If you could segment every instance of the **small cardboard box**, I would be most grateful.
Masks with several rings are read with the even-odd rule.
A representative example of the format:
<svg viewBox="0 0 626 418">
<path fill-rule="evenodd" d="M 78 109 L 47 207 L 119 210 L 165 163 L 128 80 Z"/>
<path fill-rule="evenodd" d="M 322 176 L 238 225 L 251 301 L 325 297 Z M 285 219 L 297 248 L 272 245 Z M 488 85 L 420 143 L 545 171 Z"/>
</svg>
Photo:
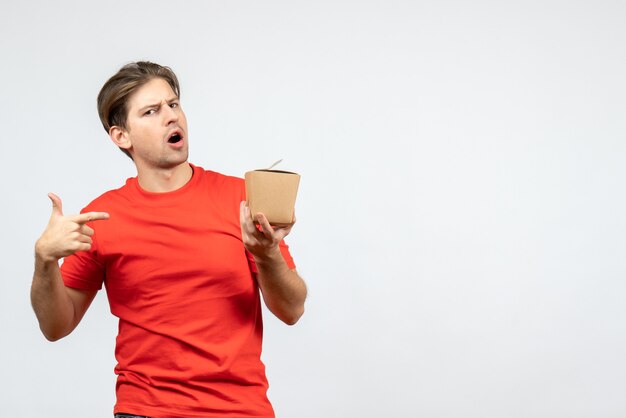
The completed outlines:
<svg viewBox="0 0 626 418">
<path fill-rule="evenodd" d="M 282 226 L 289 225 L 294 223 L 294 208 L 300 179 L 300 175 L 296 173 L 284 171 L 264 169 L 245 172 L 245 180 L 247 203 L 249 207 L 254 221 L 256 222 L 256 214 L 260 212 L 266 216 L 271 225 Z"/>
</svg>

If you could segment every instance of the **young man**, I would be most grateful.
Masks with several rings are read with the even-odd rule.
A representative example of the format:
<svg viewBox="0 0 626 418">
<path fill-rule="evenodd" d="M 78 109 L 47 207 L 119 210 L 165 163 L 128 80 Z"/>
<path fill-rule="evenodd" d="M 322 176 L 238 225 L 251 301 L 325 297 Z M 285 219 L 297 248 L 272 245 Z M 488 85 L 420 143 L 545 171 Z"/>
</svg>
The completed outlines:
<svg viewBox="0 0 626 418">
<path fill-rule="evenodd" d="M 119 318 L 119 333 L 116 346 L 117 402 L 114 409 L 116 416 L 135 416 L 193 418 L 204 417 L 275 417 L 266 395 L 268 385 L 261 360 L 262 325 L 259 289 L 269 310 L 287 324 L 294 324 L 303 314 L 307 287 L 298 275 L 284 239 L 292 227 L 272 228 L 263 214 L 254 214 L 261 227 L 256 227 L 245 201 L 244 180 L 205 170 L 188 162 L 187 120 L 180 104 L 179 83 L 170 68 L 147 62 L 137 62 L 125 66 L 104 85 L 98 97 L 98 108 L 101 120 L 112 141 L 135 162 L 138 177 L 128 179 L 123 187 L 103 194 L 88 205 L 80 215 L 64 216 L 60 198 L 51 193 L 52 213 L 49 223 L 35 246 L 36 261 L 31 294 L 31 300 L 43 334 L 52 342 L 68 335 L 79 323 L 102 284 L 106 286 L 112 313 Z"/>
</svg>

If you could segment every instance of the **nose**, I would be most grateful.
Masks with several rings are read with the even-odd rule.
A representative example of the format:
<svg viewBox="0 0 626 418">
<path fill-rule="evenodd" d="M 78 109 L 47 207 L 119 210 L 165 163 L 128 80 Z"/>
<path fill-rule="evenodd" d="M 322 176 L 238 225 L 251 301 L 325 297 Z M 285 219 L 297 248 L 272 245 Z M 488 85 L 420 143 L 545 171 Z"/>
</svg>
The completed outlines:
<svg viewBox="0 0 626 418">
<path fill-rule="evenodd" d="M 165 120 L 165 124 L 168 125 L 172 123 L 176 123 L 178 121 L 179 117 L 177 110 L 177 108 L 172 108 L 168 103 L 164 103 L 162 107 L 166 110 L 163 113 Z"/>
</svg>

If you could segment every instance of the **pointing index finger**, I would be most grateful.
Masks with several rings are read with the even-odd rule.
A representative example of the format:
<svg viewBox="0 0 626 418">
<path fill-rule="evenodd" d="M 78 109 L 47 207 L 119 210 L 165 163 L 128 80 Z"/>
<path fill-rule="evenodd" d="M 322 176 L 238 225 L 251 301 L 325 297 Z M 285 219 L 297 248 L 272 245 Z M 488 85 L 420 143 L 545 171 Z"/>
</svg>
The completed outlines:
<svg viewBox="0 0 626 418">
<path fill-rule="evenodd" d="M 105 212 L 87 212 L 70 218 L 75 222 L 80 224 L 84 224 L 88 222 L 100 220 L 105 220 L 109 219 L 109 214 Z"/>
</svg>

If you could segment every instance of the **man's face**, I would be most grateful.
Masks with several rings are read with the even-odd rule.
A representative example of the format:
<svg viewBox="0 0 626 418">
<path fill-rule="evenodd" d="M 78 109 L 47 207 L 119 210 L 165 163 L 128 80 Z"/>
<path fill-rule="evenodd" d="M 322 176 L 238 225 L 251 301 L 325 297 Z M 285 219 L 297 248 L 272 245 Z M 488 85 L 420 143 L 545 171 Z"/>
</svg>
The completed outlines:
<svg viewBox="0 0 626 418">
<path fill-rule="evenodd" d="M 160 78 L 154 78 L 144 85 L 130 96 L 128 103 L 127 128 L 124 133 L 128 142 L 129 150 L 138 169 L 165 168 L 173 168 L 187 161 L 188 154 L 187 122 L 178 98 L 167 82 Z"/>
</svg>

